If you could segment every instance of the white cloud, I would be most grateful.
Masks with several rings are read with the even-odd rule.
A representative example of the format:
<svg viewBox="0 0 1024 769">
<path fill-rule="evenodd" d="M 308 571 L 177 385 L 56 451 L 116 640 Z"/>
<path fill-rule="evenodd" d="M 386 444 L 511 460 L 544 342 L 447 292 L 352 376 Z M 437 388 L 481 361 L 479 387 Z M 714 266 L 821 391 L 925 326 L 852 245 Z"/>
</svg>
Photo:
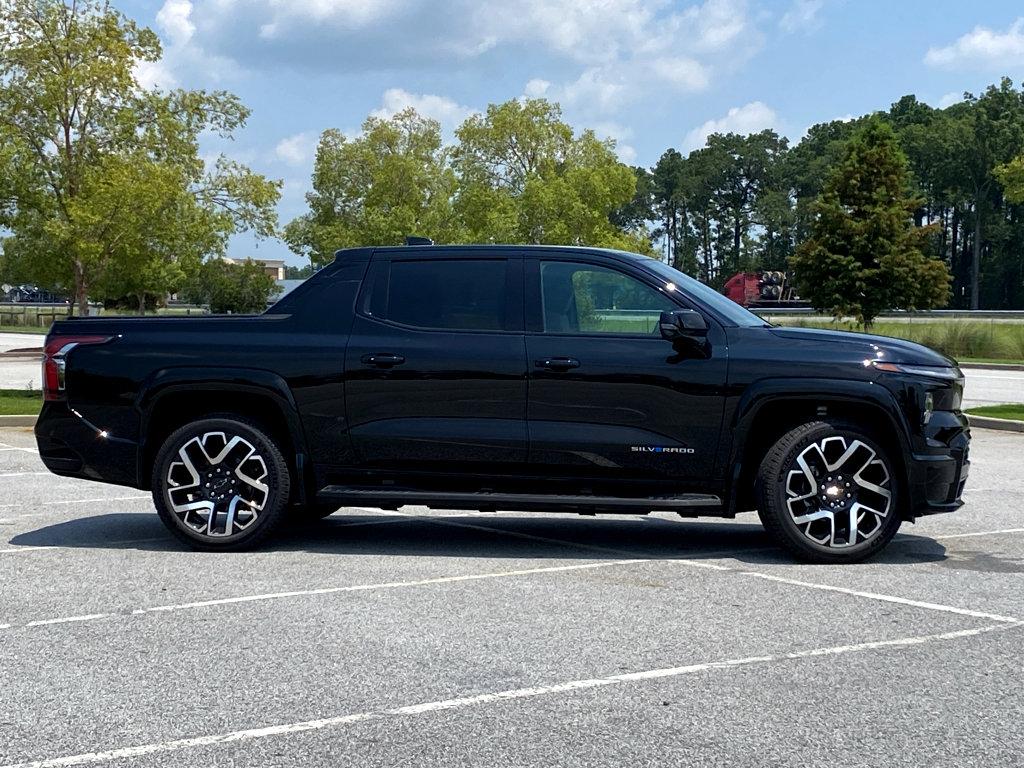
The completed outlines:
<svg viewBox="0 0 1024 769">
<path fill-rule="evenodd" d="M 524 96 L 531 98 L 540 98 L 546 95 L 551 85 L 549 81 L 539 78 L 535 78 L 528 81 L 524 89 Z"/>
<path fill-rule="evenodd" d="M 963 92 L 956 91 L 944 94 L 938 101 L 938 108 L 944 109 L 964 100 Z"/>
<path fill-rule="evenodd" d="M 303 132 L 285 138 L 279 141 L 275 148 L 274 153 L 278 159 L 292 166 L 302 166 L 308 163 L 315 153 L 317 138 L 314 134 Z"/>
<path fill-rule="evenodd" d="M 191 19 L 193 7 L 191 0 L 167 0 L 156 14 L 156 22 L 158 26 L 170 39 L 174 44 L 183 45 L 189 41 L 195 32 L 195 26 Z"/>
<path fill-rule="evenodd" d="M 694 59 L 681 56 L 668 56 L 652 60 L 650 65 L 652 73 L 659 78 L 681 90 L 693 92 L 704 90 L 709 85 L 709 75 L 706 67 Z"/>
<path fill-rule="evenodd" d="M 178 84 L 178 80 L 165 62 L 162 60 L 157 62 L 137 61 L 134 68 L 135 79 L 141 87 L 147 90 L 157 88 L 166 90 L 175 88 Z"/>
<path fill-rule="evenodd" d="M 813 31 L 820 27 L 821 22 L 818 15 L 823 6 L 823 0 L 795 0 L 789 10 L 780 18 L 779 25 L 784 32 L 791 33 Z"/>
<path fill-rule="evenodd" d="M 951 69 L 960 68 L 975 68 L 1004 70 L 1008 67 L 1024 66 L 1024 17 L 1018 19 L 1003 33 L 987 27 L 978 26 L 948 46 L 930 48 L 924 58 L 925 63 L 932 66 Z"/>
<path fill-rule="evenodd" d="M 723 51 L 733 45 L 750 27 L 745 4 L 734 0 L 706 0 L 704 5 L 688 9 L 681 18 L 695 26 L 698 33 L 696 44 L 698 50 L 709 51 Z"/>
<path fill-rule="evenodd" d="M 271 0 L 259 4 L 266 5 L 271 12 L 271 20 L 260 26 L 260 37 L 273 38 L 287 33 L 296 27 L 300 28 L 309 24 L 329 23 L 347 29 L 359 29 L 386 18 L 401 5 L 397 0 Z M 249 0 L 219 0 L 220 6 L 245 6 L 239 11 L 244 12 L 254 3 Z"/>
<path fill-rule="evenodd" d="M 181 79 L 188 79 L 189 74 L 201 74 L 203 78 L 215 82 L 220 82 L 238 75 L 241 69 L 234 60 L 205 49 L 195 41 L 197 26 L 195 22 L 194 3 L 190 0 L 166 0 L 156 14 L 156 25 L 164 42 L 162 59 L 157 62 L 139 62 L 135 68 L 135 76 L 140 85 L 146 88 L 156 87 L 166 89 L 177 87 Z"/>
<path fill-rule="evenodd" d="M 754 101 L 740 107 L 730 108 L 724 117 L 707 121 L 687 134 L 684 141 L 684 148 L 687 152 L 702 147 L 710 135 L 716 133 L 730 133 L 747 134 L 778 126 L 779 120 L 775 111 L 760 101 Z"/>
<path fill-rule="evenodd" d="M 762 47 L 764 37 L 751 18 L 747 0 L 690 0 L 687 7 L 674 0 L 508 0 L 485 4 L 476 0 L 315 0 L 165 0 L 161 24 L 170 40 L 191 39 L 190 45 L 212 56 L 226 57 L 255 72 L 285 66 L 328 73 L 412 69 L 442 73 L 484 56 L 509 57 L 526 63 L 541 57 L 557 77 L 535 78 L 527 84 L 526 95 L 566 99 L 598 116 L 621 109 L 630 101 L 656 92 L 682 94 L 705 90 L 720 72 L 734 70 Z"/>
<path fill-rule="evenodd" d="M 615 151 L 621 161 L 627 164 L 632 164 L 636 162 L 637 153 L 634 147 L 624 141 L 632 137 L 633 133 L 631 128 L 612 121 L 602 121 L 590 126 L 599 139 L 612 139 L 615 143 Z"/>
<path fill-rule="evenodd" d="M 466 119 L 477 111 L 469 107 L 461 105 L 451 98 L 433 94 L 415 94 L 400 88 L 392 88 L 385 91 L 382 97 L 382 106 L 370 112 L 372 116 L 387 119 L 409 107 L 414 108 L 420 115 L 437 120 L 446 131 L 451 132 Z"/>
<path fill-rule="evenodd" d="M 552 90 L 548 95 L 570 107 L 582 107 L 591 112 L 606 113 L 618 110 L 630 95 L 630 88 L 623 78 L 623 73 L 619 73 L 610 68 L 596 67 L 587 69 L 574 81 L 566 84 L 560 88 Z"/>
</svg>

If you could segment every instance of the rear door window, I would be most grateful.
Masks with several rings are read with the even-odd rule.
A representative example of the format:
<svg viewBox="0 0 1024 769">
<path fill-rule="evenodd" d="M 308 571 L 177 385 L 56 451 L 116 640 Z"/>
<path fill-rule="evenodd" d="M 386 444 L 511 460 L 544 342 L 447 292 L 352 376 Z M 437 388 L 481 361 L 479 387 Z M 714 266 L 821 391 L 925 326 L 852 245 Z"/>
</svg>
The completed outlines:
<svg viewBox="0 0 1024 769">
<path fill-rule="evenodd" d="M 391 261 L 386 316 L 392 322 L 419 328 L 472 331 L 500 331 L 506 329 L 507 298 L 506 293 L 507 259 L 430 259 L 426 260 L 395 260 Z"/>
</svg>

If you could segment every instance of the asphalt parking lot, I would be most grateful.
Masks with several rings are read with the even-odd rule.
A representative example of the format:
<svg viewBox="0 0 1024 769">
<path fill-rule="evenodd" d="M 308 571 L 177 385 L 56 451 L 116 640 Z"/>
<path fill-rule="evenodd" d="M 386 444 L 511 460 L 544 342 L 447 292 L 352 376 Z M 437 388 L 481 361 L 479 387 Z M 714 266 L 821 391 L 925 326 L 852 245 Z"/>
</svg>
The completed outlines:
<svg viewBox="0 0 1024 769">
<path fill-rule="evenodd" d="M 262 552 L 222 555 L 185 552 L 167 534 L 141 492 L 51 476 L 40 464 L 29 429 L 0 430 L 0 764 L 152 766 L 217 765 L 797 765 L 1021 765 L 1024 712 L 1024 533 L 1020 490 L 1024 477 L 1024 435 L 976 430 L 965 508 L 907 526 L 881 557 L 866 565 L 839 567 L 797 565 L 771 545 L 752 514 L 731 521 L 442 512 L 406 507 L 398 514 L 349 508 L 322 522 L 296 527 Z"/>
</svg>

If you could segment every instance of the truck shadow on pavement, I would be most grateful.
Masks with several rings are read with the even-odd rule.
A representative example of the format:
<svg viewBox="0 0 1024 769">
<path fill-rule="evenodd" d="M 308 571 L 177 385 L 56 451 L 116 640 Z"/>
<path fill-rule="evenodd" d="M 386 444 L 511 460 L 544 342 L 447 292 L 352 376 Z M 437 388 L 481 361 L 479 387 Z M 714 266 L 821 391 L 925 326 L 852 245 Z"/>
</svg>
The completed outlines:
<svg viewBox="0 0 1024 769">
<path fill-rule="evenodd" d="M 495 516 L 431 515 L 426 516 L 346 515 L 339 513 L 321 521 L 286 524 L 276 536 L 247 555 L 268 557 L 283 552 L 307 552 L 316 554 L 485 558 L 618 559 L 640 558 L 705 560 L 731 558 L 752 564 L 793 563 L 793 559 L 771 541 L 759 523 L 747 516 L 735 521 L 675 521 L 656 518 L 582 518 L 553 515 L 548 517 L 504 515 Z M 154 513 L 113 513 L 81 518 L 18 534 L 9 540 L 12 546 L 193 552 L 171 536 Z M 945 547 L 931 538 L 901 533 L 872 563 L 934 563 L 948 559 Z"/>
</svg>

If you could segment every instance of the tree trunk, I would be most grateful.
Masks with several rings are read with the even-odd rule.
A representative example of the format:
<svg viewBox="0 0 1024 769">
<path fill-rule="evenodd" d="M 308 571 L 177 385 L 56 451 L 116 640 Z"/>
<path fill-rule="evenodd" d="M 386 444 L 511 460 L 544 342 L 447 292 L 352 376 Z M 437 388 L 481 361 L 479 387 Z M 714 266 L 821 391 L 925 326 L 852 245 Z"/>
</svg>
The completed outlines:
<svg viewBox="0 0 1024 769">
<path fill-rule="evenodd" d="M 960 220 L 958 207 L 953 205 L 950 216 L 950 237 L 949 250 L 950 268 L 953 278 L 953 307 L 960 307 L 962 296 L 962 280 L 960 272 L 959 235 L 959 228 Z"/>
<path fill-rule="evenodd" d="M 737 213 L 734 226 L 733 241 L 733 252 L 734 263 L 733 268 L 739 272 L 741 261 L 740 257 L 741 249 L 741 244 L 742 230 L 741 225 L 742 221 L 741 214 Z"/>
<path fill-rule="evenodd" d="M 970 305 L 970 309 L 975 310 L 979 309 L 979 292 L 980 270 L 981 248 L 981 233 L 982 229 L 981 220 L 981 201 L 976 199 L 974 209 L 974 235 L 972 247 L 971 282 Z"/>
<path fill-rule="evenodd" d="M 87 288 L 83 265 L 80 261 L 76 260 L 74 264 L 74 273 L 75 289 L 74 302 L 77 307 L 78 314 L 83 317 L 88 316 L 88 305 Z"/>
<path fill-rule="evenodd" d="M 138 296 L 139 306 L 139 315 L 145 315 L 146 306 L 145 303 L 145 293 L 140 292 Z"/>
</svg>

